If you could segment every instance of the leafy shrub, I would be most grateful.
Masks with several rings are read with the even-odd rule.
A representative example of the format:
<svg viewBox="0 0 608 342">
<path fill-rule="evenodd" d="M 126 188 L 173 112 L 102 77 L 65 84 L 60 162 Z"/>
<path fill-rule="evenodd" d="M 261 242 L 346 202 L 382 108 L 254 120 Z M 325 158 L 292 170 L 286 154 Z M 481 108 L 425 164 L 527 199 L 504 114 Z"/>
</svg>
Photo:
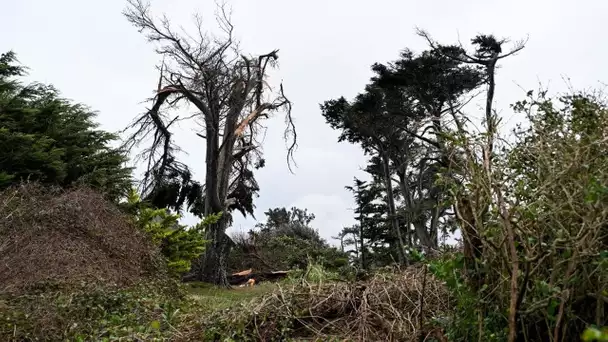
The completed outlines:
<svg viewBox="0 0 608 342">
<path fill-rule="evenodd" d="M 514 105 L 515 112 L 524 113 L 530 120 L 530 128 L 516 130 L 516 143 L 502 149 L 503 158 L 494 158 L 491 171 L 474 158 L 476 150 L 486 137 L 463 134 L 452 139 L 455 148 L 469 152 L 460 162 L 465 181 L 451 186 L 460 213 L 469 212 L 460 218 L 464 228 L 466 263 L 460 263 L 458 255 L 435 266 L 437 274 L 445 280 L 457 303 L 456 315 L 448 322 L 457 339 L 470 340 L 504 338 L 507 331 L 512 339 L 519 336 L 532 340 L 576 340 L 590 324 L 606 325 L 608 264 L 608 155 L 608 107 L 599 96 L 591 94 L 571 94 L 556 99 L 546 98 L 543 92 L 537 99 L 529 92 L 529 98 Z"/>
<path fill-rule="evenodd" d="M 145 283 L 126 289 L 99 288 L 92 291 L 88 288 L 80 290 L 74 289 L 70 292 L 49 292 L 4 298 L 3 304 L 7 310 L 0 310 L 0 340 L 11 341 L 43 340 L 50 341 L 101 341 L 134 340 L 159 341 L 166 340 L 174 331 L 173 326 L 177 324 L 183 294 L 177 283 Z"/>
<path fill-rule="evenodd" d="M 158 209 L 152 208 L 142 202 L 139 196 L 135 190 L 131 190 L 124 206 L 127 211 L 133 215 L 133 220 L 137 227 L 148 233 L 152 240 L 160 249 L 167 261 L 169 269 L 172 273 L 177 275 L 189 271 L 193 260 L 198 258 L 204 251 L 205 245 L 207 242 L 203 237 L 203 231 L 205 227 L 218 221 L 222 214 L 208 216 L 196 226 L 189 228 L 179 224 L 180 215 L 170 213 L 168 209 L 164 208 Z"/>
<path fill-rule="evenodd" d="M 445 312 L 446 316 L 436 317 L 434 322 L 444 329 L 446 338 L 450 341 L 463 341 L 476 340 L 480 333 L 485 337 L 484 341 L 505 341 L 507 336 L 507 319 L 502 307 L 486 300 L 477 293 L 473 292 L 466 282 L 464 259 L 463 253 L 446 254 L 439 258 L 427 261 L 421 256 L 421 261 L 425 262 L 431 274 L 445 283 L 446 287 L 450 294 L 450 302 L 453 303 L 451 310 Z M 480 330 L 478 310 L 479 305 L 485 305 L 487 309 Z"/>
<path fill-rule="evenodd" d="M 298 269 L 290 272 L 288 276 L 283 282 L 290 284 L 295 284 L 304 282 L 318 284 L 322 284 L 338 280 L 342 278 L 339 273 L 328 269 L 321 264 L 316 262 L 310 258 L 309 259 L 306 266 L 304 269 Z"/>
<path fill-rule="evenodd" d="M 258 270 L 264 270 L 307 269 L 309 261 L 320 264 L 324 267 L 333 270 L 338 270 L 348 264 L 348 255 L 334 247 L 329 245 L 310 224 L 314 219 L 314 215 L 304 210 L 296 208 L 287 209 L 283 208 L 277 208 L 266 211 L 267 222 L 258 224 L 255 229 L 248 232 L 232 235 L 236 245 L 229 258 L 229 269 L 236 271 L 251 268 Z"/>
</svg>

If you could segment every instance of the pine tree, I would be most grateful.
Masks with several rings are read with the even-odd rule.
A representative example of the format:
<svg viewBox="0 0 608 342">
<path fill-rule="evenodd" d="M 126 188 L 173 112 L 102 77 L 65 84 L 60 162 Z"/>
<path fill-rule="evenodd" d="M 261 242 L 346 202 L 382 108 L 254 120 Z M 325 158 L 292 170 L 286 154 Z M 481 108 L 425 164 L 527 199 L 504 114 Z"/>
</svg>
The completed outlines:
<svg viewBox="0 0 608 342">
<path fill-rule="evenodd" d="M 37 83 L 23 85 L 19 80 L 25 73 L 25 68 L 17 64 L 16 55 L 11 51 L 0 56 L 0 188 L 5 188 L 23 181 L 36 181 L 44 184 L 68 187 L 76 185 L 88 185 L 106 194 L 110 199 L 115 200 L 127 194 L 131 184 L 131 169 L 124 166 L 127 159 L 126 154 L 109 146 L 118 136 L 98 129 L 98 124 L 93 121 L 95 113 L 85 106 L 63 99 L 54 87 Z"/>
</svg>

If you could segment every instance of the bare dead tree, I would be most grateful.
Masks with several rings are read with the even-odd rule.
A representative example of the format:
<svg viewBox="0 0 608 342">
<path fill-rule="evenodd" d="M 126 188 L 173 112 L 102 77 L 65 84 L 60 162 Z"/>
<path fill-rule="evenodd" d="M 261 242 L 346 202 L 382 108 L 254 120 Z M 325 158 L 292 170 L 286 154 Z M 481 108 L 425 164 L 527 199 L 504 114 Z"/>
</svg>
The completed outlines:
<svg viewBox="0 0 608 342">
<path fill-rule="evenodd" d="M 171 125 L 180 120 L 196 120 L 204 129 L 196 134 L 204 140 L 206 172 L 201 191 L 202 215 L 223 214 L 219 222 L 208 227 L 206 234 L 211 242 L 195 272 L 200 280 L 228 287 L 225 270 L 225 258 L 232 243 L 225 231 L 231 220 L 230 212 L 238 208 L 244 215 L 253 213 L 252 195 L 259 189 L 253 175 L 253 169 L 263 167 L 264 161 L 261 157 L 259 134 L 263 127 L 263 122 L 272 112 L 286 111 L 286 124 L 285 139 L 291 142 L 286 155 L 290 172 L 296 145 L 296 134 L 291 115 L 291 103 L 285 96 L 282 83 L 277 91 L 273 90 L 267 82 L 269 68 L 277 67 L 278 49 L 255 57 L 242 54 L 233 36 L 234 27 L 224 5 L 219 5 L 216 17 L 222 35 L 213 36 L 205 32 L 200 17 L 195 17 L 197 29 L 194 36 L 187 33 L 176 33 L 165 16 L 157 20 L 151 16 L 149 4 L 137 0 L 129 0 L 129 4 L 123 15 L 153 43 L 157 45 L 156 51 L 163 59 L 156 94 L 152 100 L 152 107 L 135 120 L 131 127 L 136 130 L 127 140 L 129 149 L 135 147 L 146 138 L 152 136 L 152 144 L 139 155 L 147 160 L 147 170 L 143 188 L 145 192 L 152 192 L 169 173 L 187 173 L 187 167 L 176 161 L 176 152 L 180 149 L 174 144 Z M 195 113 L 188 117 L 171 116 L 171 109 L 190 104 L 195 108 Z M 180 198 L 194 195 L 181 193 Z"/>
</svg>

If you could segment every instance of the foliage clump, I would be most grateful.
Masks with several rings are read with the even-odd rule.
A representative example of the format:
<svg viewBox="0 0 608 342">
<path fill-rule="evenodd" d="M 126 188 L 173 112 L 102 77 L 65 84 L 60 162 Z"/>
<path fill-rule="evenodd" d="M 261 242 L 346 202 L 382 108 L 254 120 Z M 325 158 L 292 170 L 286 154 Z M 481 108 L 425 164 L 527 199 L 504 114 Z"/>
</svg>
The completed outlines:
<svg viewBox="0 0 608 342">
<path fill-rule="evenodd" d="M 116 135 L 98 129 L 98 124 L 94 122 L 95 112 L 83 105 L 73 103 L 61 97 L 58 91 L 54 87 L 37 83 L 25 85 L 18 80 L 25 75 L 25 68 L 17 64 L 16 55 L 11 52 L 0 54 L 0 156 L 0 190 L 27 180 L 65 188 L 80 185 L 92 187 L 114 201 L 125 195 L 131 185 L 131 169 L 123 165 L 129 160 L 123 151 L 109 146 L 117 139 Z"/>
<path fill-rule="evenodd" d="M 461 278 L 445 273 L 451 292 L 461 302 L 447 328 L 455 339 L 505 340 L 508 334 L 525 337 L 531 340 L 575 340 L 591 325 L 604 326 L 608 321 L 608 292 L 608 171 L 608 107 L 597 94 L 572 93 L 553 100 L 543 92 L 536 98 L 531 91 L 528 98 L 513 105 L 515 111 L 526 115 L 531 123 L 528 128 L 515 130 L 515 143 L 502 149 L 502 159 L 495 158 L 491 169 L 470 157 L 485 138 L 461 131 L 451 141 L 456 149 L 466 151 L 469 157 L 463 160 L 461 172 L 465 177 L 465 187 L 455 186 L 451 188 L 456 197 L 466 197 L 471 205 L 469 215 L 462 215 L 463 223 L 475 228 L 477 240 L 476 258 L 468 263 L 449 258 L 441 267 L 460 270 Z"/>
<path fill-rule="evenodd" d="M 200 257 L 203 253 L 207 242 L 204 238 L 204 230 L 208 225 L 216 222 L 221 218 L 221 214 L 211 215 L 207 217 L 194 227 L 189 227 L 179 224 L 180 215 L 171 213 L 168 208 L 154 208 L 142 201 L 135 190 L 131 190 L 125 203 L 122 203 L 122 207 L 132 216 L 131 220 L 138 228 L 148 234 L 153 243 L 159 247 L 160 251 L 167 261 L 167 265 L 171 273 L 177 275 L 182 274 L 190 270 L 192 261 Z"/>
<path fill-rule="evenodd" d="M 327 243 L 311 225 L 315 217 L 312 213 L 295 207 L 290 209 L 282 208 L 272 208 L 265 213 L 267 217 L 266 222 L 257 224 L 255 228 L 245 233 L 238 233 L 233 236 L 235 244 L 228 261 L 229 269 L 236 272 L 250 268 L 260 271 L 270 271 L 296 269 L 306 269 L 310 262 L 319 263 L 324 267 L 334 270 L 338 269 L 348 264 L 348 255 Z"/>
</svg>

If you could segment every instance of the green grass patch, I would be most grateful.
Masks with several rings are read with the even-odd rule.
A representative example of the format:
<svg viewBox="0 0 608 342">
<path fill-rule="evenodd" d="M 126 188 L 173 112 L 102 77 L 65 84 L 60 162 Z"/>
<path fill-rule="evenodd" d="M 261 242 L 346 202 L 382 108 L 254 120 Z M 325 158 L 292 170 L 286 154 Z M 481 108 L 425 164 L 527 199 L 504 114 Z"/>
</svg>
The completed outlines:
<svg viewBox="0 0 608 342">
<path fill-rule="evenodd" d="M 276 285 L 269 283 L 262 283 L 253 287 L 234 287 L 230 289 L 220 288 L 204 283 L 194 282 L 185 284 L 184 287 L 188 295 L 189 300 L 193 302 L 200 310 L 221 310 L 247 303 L 254 299 L 269 293 L 276 288 Z"/>
</svg>

